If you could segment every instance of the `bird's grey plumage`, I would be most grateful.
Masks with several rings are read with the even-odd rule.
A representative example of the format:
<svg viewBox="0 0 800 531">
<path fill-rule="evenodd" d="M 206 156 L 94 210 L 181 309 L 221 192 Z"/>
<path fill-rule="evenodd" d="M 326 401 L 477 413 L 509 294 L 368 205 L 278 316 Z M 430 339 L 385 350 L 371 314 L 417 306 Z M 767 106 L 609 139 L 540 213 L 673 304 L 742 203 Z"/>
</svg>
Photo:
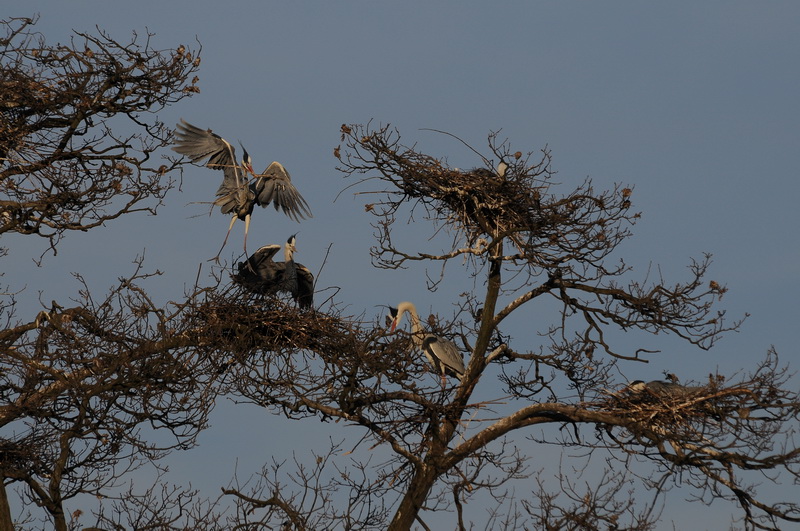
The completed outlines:
<svg viewBox="0 0 800 531">
<path fill-rule="evenodd" d="M 271 202 L 274 206 L 276 211 L 280 209 L 285 214 L 296 221 L 313 216 L 306 202 L 292 184 L 290 174 L 280 162 L 273 161 L 262 174 L 257 175 L 251 187 L 255 195 L 255 202 L 265 208 Z"/>
<path fill-rule="evenodd" d="M 629 391 L 637 393 L 647 391 L 653 394 L 663 396 L 671 396 L 675 397 L 695 394 L 706 388 L 695 386 L 685 386 L 674 382 L 655 380 L 649 382 L 645 382 L 641 380 L 636 380 L 629 383 L 627 387 Z"/>
<path fill-rule="evenodd" d="M 455 344 L 434 334 L 427 334 L 423 332 L 415 306 L 409 302 L 401 302 L 397 308 L 389 307 L 392 316 L 391 331 L 395 329 L 406 312 L 410 314 L 413 335 L 412 339 L 417 346 L 424 354 L 433 368 L 442 376 L 443 384 L 445 374 L 451 374 L 461 380 L 465 373 L 464 357 Z"/>
<path fill-rule="evenodd" d="M 208 168 L 223 170 L 223 180 L 216 193 L 215 203 L 224 214 L 233 214 L 223 247 L 237 218 L 245 222 L 245 250 L 250 218 L 256 204 L 265 207 L 271 203 L 294 221 L 298 221 L 312 216 L 309 206 L 293 185 L 288 171 L 279 162 L 274 162 L 261 174 L 254 174 L 250 156 L 242 145 L 243 159 L 238 163 L 232 144 L 210 130 L 204 130 L 181 119 L 176 128 L 176 141 L 173 150 L 188 157 L 194 163 L 204 163 Z M 251 182 L 250 175 L 255 178 Z"/>
<path fill-rule="evenodd" d="M 194 163 L 201 163 L 206 160 L 205 165 L 209 168 L 222 170 L 224 176 L 223 181 L 216 194 L 218 198 L 214 203 L 222 207 L 223 214 L 231 212 L 235 209 L 234 203 L 237 194 L 242 188 L 246 190 L 249 179 L 246 172 L 251 171 L 246 150 L 241 164 L 237 161 L 234 147 L 223 138 L 209 130 L 204 130 L 181 119 L 176 128 L 176 144 L 172 149 L 178 153 L 186 156 Z"/>
<path fill-rule="evenodd" d="M 181 119 L 181 122 L 177 124 L 176 135 L 176 145 L 171 149 L 190 158 L 192 162 L 197 163 L 207 159 L 206 166 L 213 169 L 221 169 L 226 172 L 239 168 L 235 155 L 235 148 L 223 138 L 209 130 L 204 130 Z"/>
<path fill-rule="evenodd" d="M 275 244 L 264 246 L 259 249 L 245 261 L 238 264 L 238 273 L 232 276 L 233 280 L 252 293 L 260 295 L 273 295 L 281 292 L 290 293 L 299 306 L 304 309 L 313 306 L 314 276 L 307 267 L 294 261 L 293 255 L 296 250 L 295 243 L 295 235 L 288 239 L 284 249 L 285 262 L 274 262 L 273 257 L 281 249 L 280 245 Z"/>
<path fill-rule="evenodd" d="M 443 374 L 451 374 L 455 376 L 460 380 L 463 378 L 465 370 L 463 356 L 454 343 L 433 334 L 428 334 L 423 337 L 422 349 L 431 364 L 438 373 Z"/>
</svg>

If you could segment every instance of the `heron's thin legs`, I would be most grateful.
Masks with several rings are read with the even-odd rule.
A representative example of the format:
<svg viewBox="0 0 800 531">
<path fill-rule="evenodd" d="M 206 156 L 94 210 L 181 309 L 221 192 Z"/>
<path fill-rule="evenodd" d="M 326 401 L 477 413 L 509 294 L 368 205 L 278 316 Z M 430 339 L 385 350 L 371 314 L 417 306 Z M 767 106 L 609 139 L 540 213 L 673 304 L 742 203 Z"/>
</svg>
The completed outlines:
<svg viewBox="0 0 800 531">
<path fill-rule="evenodd" d="M 247 250 L 246 246 L 251 216 L 252 215 L 248 214 L 245 217 L 245 227 L 244 244 L 244 248 L 245 256 L 247 256 Z"/>
<path fill-rule="evenodd" d="M 245 256 L 248 256 L 247 247 L 246 248 L 247 241 L 247 237 L 251 218 L 251 214 L 247 214 L 244 221 L 245 223 L 244 247 Z M 247 264 L 249 269 L 254 273 L 255 273 L 252 265 L 248 259 Z"/>
<path fill-rule="evenodd" d="M 238 217 L 234 214 L 230 223 L 228 231 L 224 240 L 222 246 L 217 254 L 214 258 L 208 261 L 212 260 L 219 264 L 219 257 L 227 242 L 229 236 L 237 218 Z"/>
</svg>

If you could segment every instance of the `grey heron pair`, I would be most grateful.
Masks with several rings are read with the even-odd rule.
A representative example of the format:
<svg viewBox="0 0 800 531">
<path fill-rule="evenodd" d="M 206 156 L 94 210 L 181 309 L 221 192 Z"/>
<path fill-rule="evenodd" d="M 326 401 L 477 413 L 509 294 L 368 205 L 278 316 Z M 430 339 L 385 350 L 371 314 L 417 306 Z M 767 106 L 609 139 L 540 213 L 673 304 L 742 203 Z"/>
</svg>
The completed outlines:
<svg viewBox="0 0 800 531">
<path fill-rule="evenodd" d="M 449 374 L 454 376 L 461 380 L 465 373 L 463 355 L 453 342 L 430 333 L 425 333 L 422 329 L 419 317 L 415 307 L 412 303 L 406 301 L 398 304 L 397 308 L 389 307 L 392 318 L 390 331 L 394 332 L 405 313 L 409 313 L 412 330 L 412 340 L 417 348 L 422 351 L 435 371 L 441 375 L 442 381 L 442 388 L 446 382 L 445 376 Z"/>
<path fill-rule="evenodd" d="M 259 295 L 271 295 L 282 292 L 290 294 L 301 309 L 310 308 L 313 304 L 314 278 L 309 269 L 302 264 L 295 262 L 293 256 L 296 251 L 296 235 L 291 235 L 284 246 L 284 262 L 273 262 L 273 256 L 280 250 L 281 246 L 276 244 L 267 245 L 260 248 L 244 262 L 238 263 L 238 273 L 232 276 L 233 280 L 250 292 Z"/>
<path fill-rule="evenodd" d="M 276 161 L 271 163 L 262 174 L 256 174 L 253 169 L 251 157 L 242 145 L 243 156 L 240 162 L 236 158 L 235 149 L 228 141 L 211 131 L 200 128 L 181 119 L 181 123 L 177 124 L 175 145 L 172 149 L 178 153 L 186 156 L 194 163 L 204 162 L 207 168 L 223 170 L 223 180 L 216 193 L 216 198 L 214 202 L 224 214 L 233 214 L 225 239 L 219 252 L 213 260 L 218 260 L 236 220 L 240 219 L 245 222 L 244 250 L 247 254 L 247 237 L 251 215 L 256 204 L 265 207 L 272 203 L 276 210 L 282 210 L 287 216 L 296 221 L 313 216 L 306 202 L 291 182 L 291 177 L 282 164 Z"/>
</svg>

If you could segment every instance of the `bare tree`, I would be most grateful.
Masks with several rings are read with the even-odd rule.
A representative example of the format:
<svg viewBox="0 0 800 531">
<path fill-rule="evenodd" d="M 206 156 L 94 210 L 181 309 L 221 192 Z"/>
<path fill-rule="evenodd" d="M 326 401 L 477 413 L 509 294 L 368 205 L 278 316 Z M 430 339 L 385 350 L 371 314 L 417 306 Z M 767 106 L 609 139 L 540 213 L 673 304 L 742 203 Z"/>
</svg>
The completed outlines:
<svg viewBox="0 0 800 531">
<path fill-rule="evenodd" d="M 4 326 L 0 333 L 0 424 L 4 434 L 0 439 L 0 529 L 13 529 L 8 488 L 15 484 L 24 505 L 42 508 L 56 530 L 75 526 L 81 511 L 69 514 L 65 503 L 84 494 L 108 498 L 121 486 L 126 473 L 148 463 L 156 463 L 173 449 L 192 448 L 212 406 L 214 374 L 193 347 L 201 342 L 187 311 L 202 291 L 188 295 L 187 300 L 164 309 L 155 304 L 144 287 L 149 276 L 139 259 L 133 272 L 101 298 L 92 294 L 87 285 L 66 306 L 53 301 L 51 307 L 34 315 L 17 317 L 17 294 L 4 293 L 0 305 Z M 123 44 L 99 29 L 96 35 L 76 33 L 69 45 L 50 45 L 33 29 L 36 19 L 2 20 L 5 35 L 0 41 L 0 232 L 44 236 L 53 252 L 69 230 L 86 231 L 126 214 L 141 211 L 153 212 L 174 182 L 166 175 L 180 163 L 157 166 L 153 154 L 169 142 L 170 132 L 153 113 L 197 91 L 194 75 L 200 59 L 184 47 L 163 51 L 152 48 L 150 34 Z M 163 492 L 165 510 L 149 519 L 164 525 L 186 508 L 186 494 Z M 144 492 L 141 499 L 151 500 L 154 490 Z"/>
<path fill-rule="evenodd" d="M 173 50 L 163 51 L 152 48 L 150 33 L 141 37 L 135 34 L 130 42 L 119 42 L 100 29 L 96 35 L 76 32 L 69 44 L 48 45 L 42 35 L 32 30 L 35 19 L 12 18 L 1 22 L 6 37 L 0 38 L 0 209 L 0 233 L 36 234 L 48 239 L 52 252 L 68 231 L 86 231 L 127 213 L 141 211 L 154 213 L 164 195 L 175 184 L 167 175 L 177 164 L 163 164 L 152 155 L 168 143 L 171 130 L 158 120 L 154 113 L 198 90 L 194 73 L 199 65 L 199 55 L 181 46 Z"/>
<path fill-rule="evenodd" d="M 748 374 L 711 374 L 698 381 L 625 384 L 614 379 L 620 365 L 645 362 L 658 354 L 645 344 L 650 334 L 670 334 L 702 350 L 742 324 L 716 309 L 726 287 L 707 278 L 710 256 L 689 263 L 689 277 L 677 282 L 638 274 L 616 255 L 640 215 L 632 209 L 633 187 L 596 191 L 590 179 L 571 187 L 555 182 L 549 149 L 524 154 L 490 134 L 485 167 L 462 171 L 404 144 L 391 127 L 343 126 L 336 154 L 340 170 L 373 199 L 365 208 L 375 216 L 374 266 L 388 270 L 424 265 L 429 289 L 435 290 L 445 275 L 465 275 L 476 287 L 461 297 L 451 316 L 423 316 L 424 327 L 469 354 L 464 375 L 443 385 L 418 352 L 416 335 L 391 331 L 382 316 L 346 315 L 336 300 L 308 312 L 275 297 L 252 297 L 219 278 L 212 287 L 191 289 L 182 300 L 161 306 L 147 292 L 148 273 L 140 259 L 131 274 L 98 298 L 85 286 L 69 304 L 54 302 L 39 314 L 18 316 L 15 295 L 3 295 L 0 374 L 0 530 L 24 524 L 10 513 L 11 492 L 43 510 L 55 529 L 78 528 L 84 520 L 80 511 L 68 512 L 68 502 L 92 495 L 105 501 L 93 516 L 98 528 L 177 528 L 384 529 L 432 528 L 431 515 L 447 512 L 458 529 L 478 526 L 466 507 L 475 500 L 487 507 L 487 527 L 562 529 L 651 529 L 659 519 L 671 484 L 689 488 L 701 503 L 726 499 L 740 506 L 745 527 L 764 530 L 800 520 L 797 502 L 766 500 L 756 488 L 759 480 L 798 476 L 798 451 L 791 435 L 797 427 L 800 402 L 774 350 Z M 0 231 L 44 237 L 53 253 L 70 230 L 88 230 L 128 213 L 155 210 L 173 184 L 169 177 L 180 161 L 156 165 L 154 155 L 169 142 L 170 132 L 153 113 L 196 92 L 197 51 L 152 49 L 151 35 L 122 44 L 105 33 L 77 33 L 69 45 L 48 46 L 30 19 L 8 19 L 4 26 L 0 104 Z M 329 443 L 309 461 L 273 462 L 245 478 L 236 478 L 221 491 L 233 508 L 226 517 L 216 502 L 189 488 L 172 487 L 164 475 L 142 490 L 125 473 L 149 463 L 157 467 L 172 450 L 192 448 L 221 392 L 291 420 L 309 418 L 347 426 L 355 439 Z M 580 457 L 564 456 L 554 486 L 529 449 L 548 446 L 574 448 Z M 536 333 L 514 338 L 511 316 L 529 321 L 533 306 L 554 309 L 553 319 L 543 324 L 537 312 Z M 394 233 L 411 220 L 430 233 L 408 245 Z M 619 343 L 617 331 L 638 333 L 643 346 L 632 350 Z M 534 491 L 519 493 L 520 480 L 534 476 Z M 649 488 L 648 495 L 631 496 L 635 487 Z"/>
<path fill-rule="evenodd" d="M 217 500 L 209 500 L 201 498 L 198 491 L 185 487 L 172 486 L 161 473 L 152 486 L 143 492 L 131 484 L 129 488 L 113 497 L 110 504 L 106 503 L 95 515 L 96 528 L 120 530 L 135 529 L 139 530 L 150 529 L 166 530 L 171 529 L 182 530 L 191 529 L 220 530 L 225 528 L 221 521 L 221 515 L 217 507 Z M 81 515 L 75 515 L 74 520 L 78 520 Z"/>
<path fill-rule="evenodd" d="M 236 512 L 230 520 L 236 527 L 247 528 L 270 524 L 292 529 L 325 529 L 333 527 L 347 529 L 380 528 L 386 521 L 389 509 L 380 499 L 369 496 L 354 496 L 349 501 L 340 493 L 359 492 L 371 489 L 368 470 L 357 463 L 353 469 L 337 468 L 338 473 L 330 477 L 327 472 L 343 451 L 341 444 L 331 443 L 329 449 L 323 454 L 314 454 L 310 466 L 296 456 L 290 465 L 293 469 L 284 470 L 286 463 L 274 461 L 242 485 L 236 478 L 230 487 L 222 490 L 224 494 L 233 496 L 236 501 Z M 268 500 L 259 498 L 265 491 L 273 494 Z"/>
<path fill-rule="evenodd" d="M 613 379 L 620 364 L 646 362 L 658 353 L 643 347 L 630 351 L 615 345 L 616 331 L 671 334 L 704 351 L 742 323 L 715 309 L 726 288 L 707 277 L 710 256 L 689 263 L 689 278 L 675 283 L 659 278 L 632 279 L 634 270 L 614 254 L 640 215 L 632 209 L 632 186 L 597 192 L 589 179 L 572 189 L 556 184 L 549 149 L 523 155 L 490 134 L 487 167 L 463 171 L 405 145 L 390 126 L 342 126 L 342 145 L 333 150 L 346 176 L 366 175 L 356 184 L 375 199 L 365 206 L 375 217 L 376 244 L 372 249 L 373 265 L 391 270 L 419 263 L 445 274 L 474 276 L 476 291 L 463 296 L 453 318 L 423 317 L 430 331 L 455 340 L 469 355 L 465 376 L 442 390 L 407 333 L 391 334 L 380 320 L 344 316 L 338 311 L 303 313 L 266 303 L 242 307 L 225 300 L 211 301 L 202 314 L 231 340 L 238 357 L 228 366 L 230 391 L 289 419 L 312 417 L 358 426 L 361 440 L 348 452 L 362 478 L 348 486 L 337 482 L 338 507 L 361 508 L 373 501 L 391 509 L 374 513 L 370 525 L 352 526 L 333 510 L 308 503 L 309 483 L 297 491 L 267 468 L 244 489 L 227 489 L 238 501 L 241 528 L 254 521 L 243 517 L 261 511 L 260 524 L 297 528 L 432 528 L 425 521 L 434 511 L 451 510 L 457 528 L 472 527 L 463 510 L 468 501 L 484 493 L 497 504 L 489 519 L 493 527 L 563 529 L 651 529 L 660 517 L 664 494 L 671 482 L 691 488 L 702 502 L 723 499 L 739 504 L 746 528 L 772 529 L 783 521 L 800 522 L 800 507 L 793 499 L 771 502 L 759 497 L 756 485 L 767 471 L 779 471 L 796 481 L 800 454 L 791 438 L 800 410 L 797 394 L 787 384 L 789 375 L 772 350 L 750 376 L 713 374 L 703 381 L 629 386 Z M 515 492 L 514 480 L 530 476 L 531 457 L 515 442 L 524 437 L 529 445 L 567 446 L 584 449 L 551 489 L 539 473 L 539 489 L 524 497 Z M 510 315 L 523 316 L 535 303 L 547 301 L 557 309 L 551 323 L 532 335 L 515 340 L 507 329 Z M 395 243 L 394 230 L 413 219 L 416 236 L 425 221 L 431 230 L 408 249 Z M 633 484 L 651 489 L 650 495 L 631 502 Z M 331 480 L 354 476 L 331 469 Z M 296 477 L 320 477 L 301 468 Z M 433 290 L 442 278 L 428 277 Z M 356 449 L 370 448 L 359 461 Z M 329 487 L 312 493 L 324 497 Z"/>
</svg>

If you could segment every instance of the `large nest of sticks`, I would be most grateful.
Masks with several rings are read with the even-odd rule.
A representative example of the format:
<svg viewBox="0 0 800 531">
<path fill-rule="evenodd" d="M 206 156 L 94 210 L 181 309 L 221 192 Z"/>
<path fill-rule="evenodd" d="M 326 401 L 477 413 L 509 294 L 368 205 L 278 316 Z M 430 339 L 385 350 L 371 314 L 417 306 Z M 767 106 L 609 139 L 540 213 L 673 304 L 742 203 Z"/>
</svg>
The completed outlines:
<svg viewBox="0 0 800 531">
<path fill-rule="evenodd" d="M 245 297 L 231 298 L 223 296 L 216 296 L 196 308 L 193 316 L 195 333 L 200 336 L 200 344 L 220 351 L 226 354 L 234 353 L 245 356 L 256 351 L 288 352 L 306 350 L 327 354 L 332 357 L 346 349 L 353 339 L 349 323 L 338 317 L 315 311 L 304 311 L 277 298 L 259 297 Z"/>
<path fill-rule="evenodd" d="M 48 459 L 47 454 L 47 450 L 44 444 L 33 436 L 29 436 L 18 440 L 8 439 L 0 436 L 0 468 L 11 478 L 16 471 L 32 472 L 41 474 L 49 468 L 44 464 Z"/>
<path fill-rule="evenodd" d="M 278 298 L 270 297 L 255 297 L 229 290 L 210 294 L 208 300 L 196 307 L 191 316 L 190 328 L 195 335 L 198 348 L 204 351 L 211 364 L 213 372 L 224 373 L 234 364 L 245 365 L 260 359 L 264 353 L 272 354 L 271 359 L 293 363 L 294 357 L 309 354 L 324 362 L 328 376 L 335 374 L 345 382 L 354 378 L 359 381 L 375 377 L 401 382 L 415 378 L 428 370 L 424 360 L 412 350 L 410 337 L 406 334 L 387 335 L 386 328 L 378 326 L 364 326 L 360 321 L 337 314 L 303 310 Z"/>
<path fill-rule="evenodd" d="M 610 392 L 599 404 L 602 410 L 620 415 L 631 422 L 626 427 L 633 433 L 646 433 L 669 439 L 700 440 L 715 430 L 711 426 L 718 426 L 732 417 L 746 418 L 753 403 L 753 393 L 747 389 L 739 387 L 723 389 L 712 383 L 704 386 L 683 386 L 675 385 L 669 389 L 655 389 L 649 388 L 633 389 L 629 386 L 617 392 Z"/>
<path fill-rule="evenodd" d="M 385 190 L 386 199 L 366 207 L 376 215 L 385 218 L 384 224 L 391 224 L 394 214 L 406 200 L 424 207 L 428 216 L 463 231 L 470 247 L 483 237 L 510 239 L 519 251 L 529 257 L 559 253 L 602 254 L 628 234 L 621 222 L 634 220 L 639 215 L 629 212 L 631 189 L 620 187 L 596 194 L 588 179 L 563 196 L 554 195 L 551 189 L 554 172 L 551 167 L 551 154 L 547 148 L 524 156 L 519 152 L 511 154 L 504 143 L 501 149 L 491 148 L 506 167 L 463 170 L 448 166 L 446 162 L 401 144 L 399 134 L 387 126 L 375 131 L 368 126 L 342 126 L 342 139 L 347 142 L 348 151 L 334 150 L 342 165 L 339 169 L 347 174 L 362 173 L 378 170 L 382 181 L 390 183 L 393 189 Z"/>
<path fill-rule="evenodd" d="M 441 203 L 456 216 L 469 233 L 475 237 L 479 234 L 499 235 L 521 230 L 541 234 L 552 221 L 541 210 L 540 193 L 527 172 L 510 172 L 501 177 L 495 172 L 484 168 L 462 171 L 441 167 L 420 173 L 411 170 L 402 173 L 404 188 L 409 196 L 421 195 Z"/>
<path fill-rule="evenodd" d="M 544 185 L 543 174 L 548 174 L 549 156 L 545 157 L 539 164 L 526 168 L 522 164 L 512 163 L 502 175 L 496 171 L 484 168 L 477 168 L 464 171 L 444 166 L 438 159 L 409 150 L 399 153 L 390 150 L 379 152 L 388 159 L 393 171 L 391 175 L 396 186 L 409 198 L 417 199 L 437 213 L 453 215 L 473 238 L 481 234 L 497 235 L 519 230 L 541 232 L 543 227 L 551 223 L 541 209 L 541 196 Z"/>
</svg>

